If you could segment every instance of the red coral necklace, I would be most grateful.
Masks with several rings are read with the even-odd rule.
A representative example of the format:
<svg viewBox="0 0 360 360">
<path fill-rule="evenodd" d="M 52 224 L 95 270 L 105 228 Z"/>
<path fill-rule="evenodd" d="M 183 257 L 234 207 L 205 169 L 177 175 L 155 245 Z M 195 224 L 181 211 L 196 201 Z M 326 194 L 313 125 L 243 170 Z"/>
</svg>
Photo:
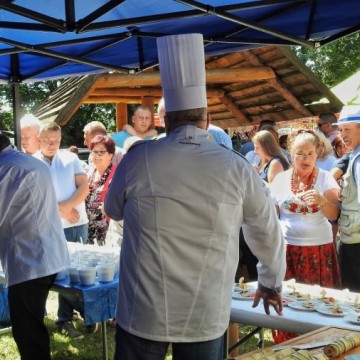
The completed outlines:
<svg viewBox="0 0 360 360">
<path fill-rule="evenodd" d="M 316 174 L 316 172 L 315 167 L 312 172 L 309 176 L 307 180 L 307 182 L 304 187 L 300 189 L 299 187 L 300 181 L 297 181 L 299 185 L 295 186 L 295 172 L 294 168 L 292 171 L 291 180 L 291 191 L 295 194 L 303 192 L 310 190 L 313 186 Z"/>
</svg>

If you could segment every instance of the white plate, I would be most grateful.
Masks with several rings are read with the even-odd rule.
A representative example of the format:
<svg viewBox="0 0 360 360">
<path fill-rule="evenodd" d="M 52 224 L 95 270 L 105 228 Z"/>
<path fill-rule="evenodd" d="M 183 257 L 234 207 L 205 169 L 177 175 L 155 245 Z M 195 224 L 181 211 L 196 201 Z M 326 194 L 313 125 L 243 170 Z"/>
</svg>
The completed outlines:
<svg viewBox="0 0 360 360">
<path fill-rule="evenodd" d="M 343 305 L 339 305 L 339 306 L 342 311 L 342 313 L 336 313 L 332 312 L 332 306 L 326 306 L 322 305 L 315 308 L 320 313 L 325 315 L 339 317 L 343 317 L 346 315 L 352 314 L 356 314 L 356 312 L 352 309 Z"/>
<path fill-rule="evenodd" d="M 294 301 L 296 300 L 292 299 L 282 296 L 283 307 L 284 306 L 288 306 L 289 303 Z"/>
<path fill-rule="evenodd" d="M 353 304 L 345 304 L 353 310 L 357 312 L 360 312 L 360 308 L 358 303 L 356 306 Z"/>
<path fill-rule="evenodd" d="M 236 291 L 243 291 L 250 290 L 250 289 L 254 290 L 256 289 L 254 285 L 250 284 L 247 283 L 246 285 L 246 289 L 244 289 L 240 288 L 240 287 L 239 283 L 234 283 L 233 286 L 233 290 Z"/>
<path fill-rule="evenodd" d="M 299 295 L 295 295 L 291 292 L 284 292 L 283 295 L 284 297 L 298 301 L 304 301 L 309 300 L 308 296 L 309 294 L 299 292 L 295 292 Z"/>
<path fill-rule="evenodd" d="M 316 311 L 316 307 L 320 304 L 319 303 L 313 300 L 310 300 L 310 301 L 313 305 L 313 307 L 305 307 L 304 304 L 308 303 L 305 301 L 295 301 L 288 303 L 288 305 L 289 307 L 297 310 L 308 311 Z"/>
<path fill-rule="evenodd" d="M 344 317 L 344 319 L 352 323 L 356 324 L 360 326 L 360 316 L 357 314 L 349 314 Z"/>
<path fill-rule="evenodd" d="M 252 292 L 248 292 L 254 296 L 243 296 L 242 293 L 237 292 L 233 292 L 232 294 L 232 298 L 236 300 L 253 300 L 255 295 L 255 292 L 254 291 L 250 291 Z"/>
<path fill-rule="evenodd" d="M 327 306 L 330 305 L 328 306 L 334 305 L 335 301 L 336 300 L 333 298 L 331 299 L 334 299 L 334 301 L 330 301 L 329 299 L 330 299 L 329 297 L 325 297 L 321 298 L 322 297 L 316 299 L 318 300 L 318 301 Z M 338 302 L 339 304 L 339 301 Z"/>
</svg>

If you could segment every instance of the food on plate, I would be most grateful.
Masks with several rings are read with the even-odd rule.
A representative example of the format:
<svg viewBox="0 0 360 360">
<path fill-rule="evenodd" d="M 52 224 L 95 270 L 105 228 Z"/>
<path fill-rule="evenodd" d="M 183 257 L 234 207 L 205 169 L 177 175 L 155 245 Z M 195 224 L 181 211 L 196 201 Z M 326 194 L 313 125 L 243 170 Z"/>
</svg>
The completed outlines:
<svg viewBox="0 0 360 360">
<path fill-rule="evenodd" d="M 282 297 L 282 299 L 283 305 L 287 305 L 294 300 L 284 297 Z"/>
<path fill-rule="evenodd" d="M 324 346 L 323 350 L 325 355 L 330 359 L 336 358 L 350 350 L 360 345 L 360 333 L 354 332 L 352 332 L 340 338 L 332 343 L 328 345 Z"/>
<path fill-rule="evenodd" d="M 325 298 L 326 296 L 326 290 L 324 289 L 322 289 L 320 293 L 321 297 L 321 298 Z"/>
<path fill-rule="evenodd" d="M 246 285 L 244 277 L 241 277 L 239 280 L 239 285 L 240 289 L 246 290 L 247 288 L 247 283 Z"/>
<path fill-rule="evenodd" d="M 303 293 L 296 291 L 292 291 L 294 292 L 290 292 L 286 295 L 288 296 L 296 299 L 297 300 L 310 300 L 311 298 L 310 294 Z"/>
<path fill-rule="evenodd" d="M 317 359 L 316 357 L 312 356 L 312 355 L 309 351 L 305 350 L 299 350 L 290 355 L 290 356 L 283 358 L 283 360 L 308 360 Z M 328 359 L 326 356 L 325 359 Z"/>
<path fill-rule="evenodd" d="M 328 297 L 324 296 L 326 297 L 321 297 L 319 300 L 326 304 L 332 304 L 336 302 L 336 299 L 333 297 Z"/>
<path fill-rule="evenodd" d="M 339 304 L 335 303 L 333 306 L 329 306 L 328 308 L 331 313 L 336 314 L 343 314 L 343 310 L 341 308 Z"/>
<path fill-rule="evenodd" d="M 357 312 L 359 312 L 360 310 L 360 304 L 349 304 L 348 306 L 352 309 L 356 311 Z"/>
<path fill-rule="evenodd" d="M 301 306 L 306 309 L 315 309 L 315 307 L 317 304 L 312 301 L 307 300 L 307 301 L 302 302 Z"/>
<path fill-rule="evenodd" d="M 246 360 L 303 360 L 328 360 L 328 358 L 325 354 L 321 353 L 317 354 L 311 354 L 308 350 L 303 350 L 295 351 L 293 348 L 289 347 L 288 348 L 275 352 L 272 348 L 267 348 L 263 349 L 241 359 Z"/>
<path fill-rule="evenodd" d="M 249 297 L 253 298 L 255 295 L 255 293 L 250 291 L 251 290 L 245 290 L 243 291 L 239 294 L 243 297 L 247 297 L 251 298 Z"/>
</svg>

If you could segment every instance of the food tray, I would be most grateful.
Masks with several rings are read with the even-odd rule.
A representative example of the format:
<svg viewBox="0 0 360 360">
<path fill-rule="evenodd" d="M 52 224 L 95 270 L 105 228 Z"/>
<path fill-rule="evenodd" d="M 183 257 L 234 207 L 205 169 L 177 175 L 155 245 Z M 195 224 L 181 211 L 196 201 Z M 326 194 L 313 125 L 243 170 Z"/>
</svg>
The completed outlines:
<svg viewBox="0 0 360 360">
<path fill-rule="evenodd" d="M 307 344 L 313 342 L 323 341 L 331 339 L 335 340 L 340 337 L 352 332 L 355 332 L 355 330 L 345 329 L 347 328 L 333 327 L 327 326 L 308 333 L 287 341 L 280 344 L 283 345 L 294 345 Z M 357 347 L 340 356 L 331 360 L 344 360 L 346 356 L 354 354 L 360 354 L 360 347 Z M 255 350 L 255 351 L 235 357 L 234 360 L 241 360 L 247 357 L 260 351 L 261 350 Z M 309 349 L 310 352 L 315 354 L 321 351 L 321 347 L 316 349 Z"/>
</svg>

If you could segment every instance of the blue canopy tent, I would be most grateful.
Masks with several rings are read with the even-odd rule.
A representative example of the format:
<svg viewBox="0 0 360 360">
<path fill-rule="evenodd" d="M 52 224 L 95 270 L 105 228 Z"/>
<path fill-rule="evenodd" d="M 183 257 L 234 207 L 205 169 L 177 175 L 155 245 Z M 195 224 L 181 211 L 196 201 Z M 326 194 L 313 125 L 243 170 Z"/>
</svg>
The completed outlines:
<svg viewBox="0 0 360 360">
<path fill-rule="evenodd" d="M 18 83 L 28 81 L 35 81 L 100 72 L 115 71 L 133 74 L 157 65 L 156 38 L 164 35 L 196 32 L 204 35 L 205 51 L 207 55 L 212 55 L 248 49 L 252 47 L 274 44 L 319 47 L 339 38 L 360 30 L 360 9 L 358 0 L 337 1 L 333 0 L 223 0 L 194 1 L 190 0 L 89 0 L 85 1 L 81 0 L 2 0 L 0 4 L 0 81 L 8 83 L 13 87 L 15 120 L 18 116 Z"/>
</svg>

